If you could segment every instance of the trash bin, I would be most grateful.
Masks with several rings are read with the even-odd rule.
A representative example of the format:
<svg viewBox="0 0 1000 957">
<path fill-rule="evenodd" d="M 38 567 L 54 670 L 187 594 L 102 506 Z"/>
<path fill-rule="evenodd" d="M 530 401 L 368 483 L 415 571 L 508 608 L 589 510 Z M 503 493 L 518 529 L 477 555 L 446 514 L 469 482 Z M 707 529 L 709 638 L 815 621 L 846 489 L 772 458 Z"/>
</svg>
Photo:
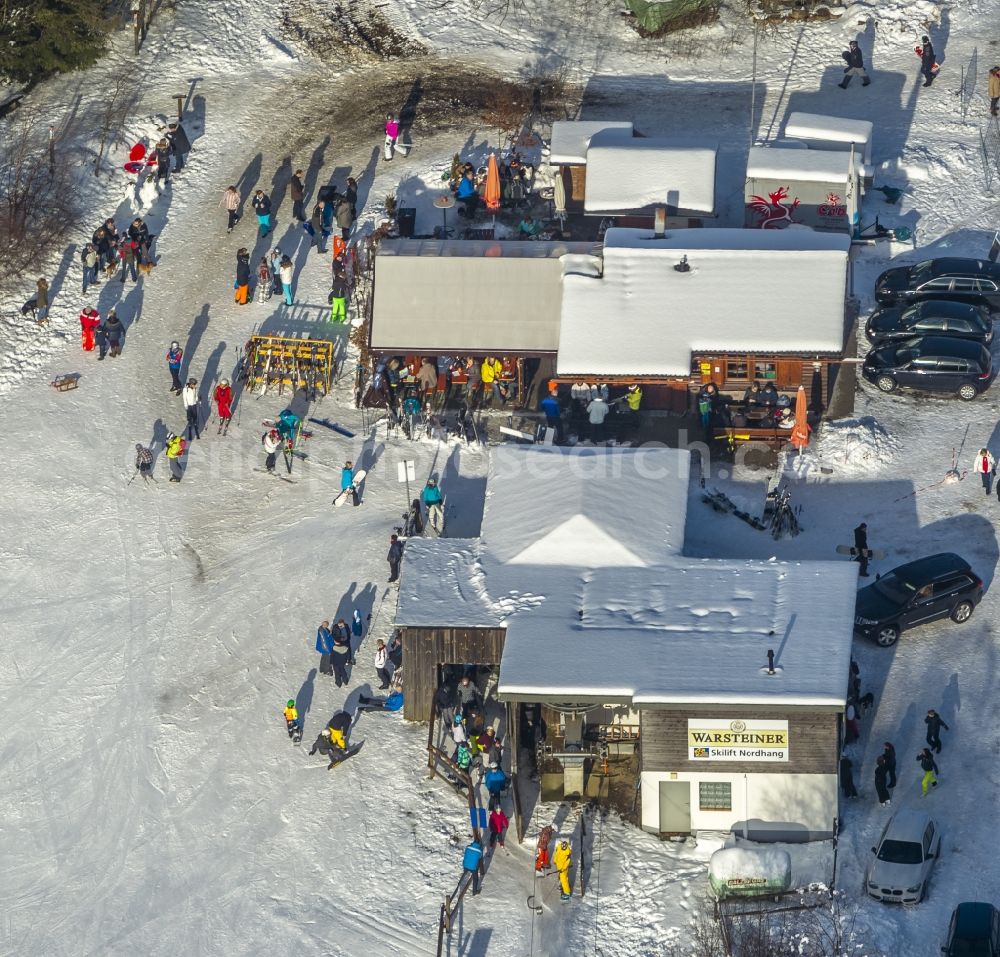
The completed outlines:
<svg viewBox="0 0 1000 957">
<path fill-rule="evenodd" d="M 399 208 L 397 215 L 397 219 L 399 234 L 401 238 L 413 238 L 415 234 L 416 208 Z"/>
</svg>

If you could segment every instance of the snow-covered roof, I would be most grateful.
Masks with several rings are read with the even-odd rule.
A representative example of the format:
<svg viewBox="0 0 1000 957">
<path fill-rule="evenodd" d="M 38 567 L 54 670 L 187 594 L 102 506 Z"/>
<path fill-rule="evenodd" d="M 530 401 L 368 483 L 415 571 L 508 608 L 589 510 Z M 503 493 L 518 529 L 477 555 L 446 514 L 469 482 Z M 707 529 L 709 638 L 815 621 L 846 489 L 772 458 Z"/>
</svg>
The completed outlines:
<svg viewBox="0 0 1000 957">
<path fill-rule="evenodd" d="M 798 182 L 842 183 L 848 180 L 851 158 L 849 152 L 758 147 L 751 147 L 748 153 L 746 179 L 787 180 Z M 855 168 L 859 171 L 861 156 L 855 158 Z"/>
<path fill-rule="evenodd" d="M 383 241 L 376 255 L 371 346 L 375 351 L 424 352 L 431 354 L 513 354 L 554 352 L 559 342 L 561 255 L 571 252 L 578 255 L 590 252 L 591 244 L 579 243 L 406 240 Z M 518 292 L 516 301 L 512 297 L 512 289 Z M 517 302 L 531 304 L 520 308 Z"/>
<path fill-rule="evenodd" d="M 507 627 L 498 688 L 502 695 L 523 700 L 625 702 L 648 707 L 704 703 L 781 704 L 843 708 L 852 637 L 857 565 L 840 562 L 790 563 L 686 558 L 682 553 L 688 494 L 690 452 L 670 449 L 549 449 L 511 446 L 492 449 L 482 536 L 480 540 L 412 539 L 406 544 L 396 622 L 409 627 Z M 767 649 L 774 649 L 776 675 L 766 675 Z"/>
<path fill-rule="evenodd" d="M 587 151 L 587 171 L 584 210 L 593 213 L 615 213 L 649 211 L 658 206 L 666 207 L 671 214 L 681 211 L 694 213 L 713 214 L 715 207 L 715 182 L 717 149 L 714 145 L 696 144 L 661 138 L 640 138 L 624 139 L 612 132 L 595 134 Z"/>
<path fill-rule="evenodd" d="M 859 120 L 801 112 L 792 112 L 786 122 L 784 135 L 796 139 L 809 139 L 858 144 L 859 148 L 871 142 L 874 124 L 867 120 Z"/>
<path fill-rule="evenodd" d="M 847 235 L 820 233 L 805 228 L 755 230 L 719 229 L 669 231 L 658 240 L 650 230 L 610 229 L 605 235 L 602 277 L 569 272 L 564 276 L 557 372 L 561 375 L 634 375 L 689 376 L 693 351 L 700 351 L 835 354 L 841 351 L 844 334 L 844 307 L 850 239 Z M 690 270 L 682 273 L 673 268 L 685 254 Z"/>
<path fill-rule="evenodd" d="M 587 163 L 587 151 L 592 137 L 597 133 L 608 130 L 612 136 L 628 139 L 633 137 L 633 123 L 625 121 L 595 120 L 577 121 L 555 121 L 552 126 L 549 161 L 550 165 L 575 165 Z"/>
</svg>

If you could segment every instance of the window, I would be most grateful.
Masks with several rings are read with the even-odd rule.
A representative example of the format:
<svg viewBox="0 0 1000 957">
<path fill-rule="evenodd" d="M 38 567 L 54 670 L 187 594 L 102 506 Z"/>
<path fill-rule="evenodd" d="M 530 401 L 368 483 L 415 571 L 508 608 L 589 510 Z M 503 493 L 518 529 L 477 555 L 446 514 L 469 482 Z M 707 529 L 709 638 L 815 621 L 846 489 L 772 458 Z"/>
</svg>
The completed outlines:
<svg viewBox="0 0 1000 957">
<path fill-rule="evenodd" d="M 958 278 L 954 280 L 953 291 L 957 292 L 966 293 L 974 292 L 978 291 L 978 284 L 977 280 L 970 278 Z"/>
<path fill-rule="evenodd" d="M 940 359 L 937 363 L 937 371 L 945 373 L 959 373 L 967 371 L 965 364 L 961 360 L 949 359 Z"/>
<path fill-rule="evenodd" d="M 985 293 L 995 293 L 997 290 L 997 285 L 994 281 L 981 279 L 977 281 L 977 286 L 979 291 Z"/>
<path fill-rule="evenodd" d="M 726 376 L 727 380 L 735 379 L 740 380 L 746 380 L 748 377 L 748 363 L 744 357 L 739 359 L 731 359 L 727 360 L 726 369 Z"/>
<path fill-rule="evenodd" d="M 946 327 L 946 320 L 941 317 L 928 317 L 918 320 L 914 325 L 914 331 L 918 331 L 922 333 L 929 333 L 933 332 L 944 331 Z"/>
<path fill-rule="evenodd" d="M 929 853 L 933 842 L 934 832 L 934 825 L 932 823 L 927 826 L 923 840 L 923 846 L 924 856 L 925 860 Z"/>
<path fill-rule="evenodd" d="M 754 361 L 754 378 L 760 380 L 776 380 L 777 376 L 776 369 L 776 363 L 764 361 Z"/>
<path fill-rule="evenodd" d="M 699 810 L 732 811 L 732 785 L 728 782 L 699 782 Z"/>
<path fill-rule="evenodd" d="M 970 584 L 968 579 L 963 576 L 959 576 L 946 579 L 935 584 L 933 590 L 934 597 L 939 597 L 966 587 Z"/>
<path fill-rule="evenodd" d="M 950 277 L 943 277 L 928 282 L 921 287 L 921 291 L 946 291 L 950 289 L 952 281 Z"/>
</svg>

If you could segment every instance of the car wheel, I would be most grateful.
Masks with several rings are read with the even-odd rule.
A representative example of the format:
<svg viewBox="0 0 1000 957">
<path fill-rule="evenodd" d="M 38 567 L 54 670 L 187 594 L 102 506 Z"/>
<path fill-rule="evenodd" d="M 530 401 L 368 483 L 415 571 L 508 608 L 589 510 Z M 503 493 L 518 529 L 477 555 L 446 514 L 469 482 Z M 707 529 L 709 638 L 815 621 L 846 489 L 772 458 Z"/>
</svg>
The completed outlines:
<svg viewBox="0 0 1000 957">
<path fill-rule="evenodd" d="M 965 623 L 972 615 L 975 606 L 970 601 L 962 601 L 953 608 L 950 616 L 953 622 L 958 623 Z"/>
<path fill-rule="evenodd" d="M 958 391 L 959 398 L 965 401 L 970 401 L 976 398 L 978 393 L 975 387 L 970 382 L 962 385 Z"/>
<path fill-rule="evenodd" d="M 876 386 L 882 391 L 886 393 L 891 393 L 895 391 L 897 387 L 896 381 L 890 376 L 886 375 L 881 375 L 876 380 Z"/>
<path fill-rule="evenodd" d="M 900 631 L 898 626 L 893 624 L 888 624 L 880 627 L 875 633 L 875 640 L 878 645 L 882 647 L 890 647 L 896 643 L 899 637 Z"/>
</svg>

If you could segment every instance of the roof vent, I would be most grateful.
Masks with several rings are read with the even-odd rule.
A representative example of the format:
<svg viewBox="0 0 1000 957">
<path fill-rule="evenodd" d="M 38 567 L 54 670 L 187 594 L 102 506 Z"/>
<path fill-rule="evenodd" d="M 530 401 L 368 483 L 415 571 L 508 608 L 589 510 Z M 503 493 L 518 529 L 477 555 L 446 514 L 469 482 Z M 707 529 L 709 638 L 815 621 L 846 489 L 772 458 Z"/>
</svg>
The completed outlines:
<svg viewBox="0 0 1000 957">
<path fill-rule="evenodd" d="M 659 239 L 664 238 L 666 225 L 666 209 L 662 207 L 656 207 L 654 211 L 654 238 Z"/>
<path fill-rule="evenodd" d="M 768 675 L 775 675 L 774 660 L 774 652 L 771 648 L 767 650 L 768 665 L 768 669 L 767 671 Z"/>
<path fill-rule="evenodd" d="M 688 262 L 686 254 L 683 254 L 681 260 L 672 268 L 681 273 L 685 273 L 689 272 L 691 268 Z"/>
</svg>

